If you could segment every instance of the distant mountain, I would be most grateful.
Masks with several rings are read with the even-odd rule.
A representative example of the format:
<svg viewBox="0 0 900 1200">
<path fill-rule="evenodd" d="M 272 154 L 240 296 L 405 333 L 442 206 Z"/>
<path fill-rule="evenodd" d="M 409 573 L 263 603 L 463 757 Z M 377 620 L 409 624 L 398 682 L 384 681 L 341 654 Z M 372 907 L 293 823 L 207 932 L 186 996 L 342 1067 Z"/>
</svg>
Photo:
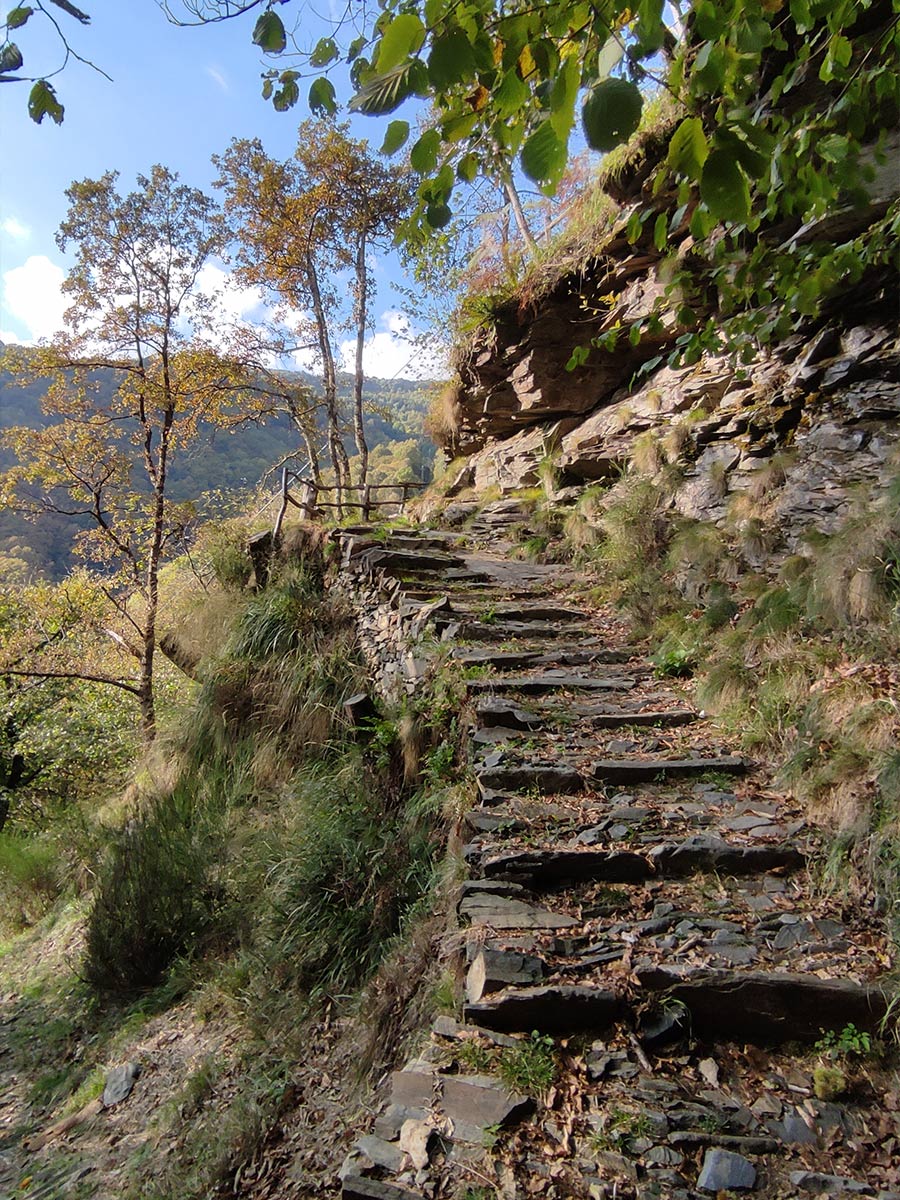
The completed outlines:
<svg viewBox="0 0 900 1200">
<path fill-rule="evenodd" d="M 237 496 L 254 491 L 264 476 L 293 445 L 300 449 L 300 440 L 285 416 L 229 433 L 211 426 L 191 449 L 173 460 L 171 496 L 175 499 L 200 501 L 210 492 Z M 429 384 L 400 379 L 366 379 L 366 432 L 370 448 L 373 483 L 382 478 L 430 478 L 435 449 L 422 430 L 429 401 Z M 28 574 L 58 580 L 72 567 L 73 520 L 49 516 L 38 522 L 28 522 L 12 512 L 0 512 L 0 564 L 24 564 Z M 38 428 L 48 424 L 40 405 L 46 390 L 46 380 L 37 379 L 24 386 L 15 385 L 9 372 L 2 367 L 3 347 L 0 342 L 0 430 L 21 425 Z M 341 395 L 349 401 L 354 379 L 344 373 L 338 378 Z M 0 445 L 0 471 L 15 462 L 10 451 Z M 316 391 L 317 379 L 300 371 L 297 376 Z M 354 452 L 352 436 L 346 438 L 348 454 Z"/>
</svg>

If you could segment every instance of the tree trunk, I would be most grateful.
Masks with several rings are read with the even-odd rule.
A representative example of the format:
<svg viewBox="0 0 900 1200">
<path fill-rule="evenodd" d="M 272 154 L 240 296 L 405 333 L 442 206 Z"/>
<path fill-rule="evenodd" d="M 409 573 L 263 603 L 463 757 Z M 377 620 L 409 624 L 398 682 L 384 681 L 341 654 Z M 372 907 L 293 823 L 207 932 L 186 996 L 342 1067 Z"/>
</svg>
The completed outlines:
<svg viewBox="0 0 900 1200">
<path fill-rule="evenodd" d="M 503 181 L 503 188 L 507 197 L 519 231 L 526 243 L 531 249 L 535 249 L 537 244 L 526 219 L 515 184 L 510 178 Z"/>
<path fill-rule="evenodd" d="M 356 317 L 357 329 L 354 386 L 354 427 L 356 447 L 360 460 L 358 484 L 361 489 L 366 486 L 368 463 L 368 448 L 365 435 L 363 415 L 363 393 L 364 381 L 363 360 L 368 302 L 367 286 L 368 280 L 365 258 L 367 241 L 365 230 L 359 234 L 356 259 Z"/>
<path fill-rule="evenodd" d="M 311 294 L 323 369 L 323 387 L 328 427 L 329 450 L 334 470 L 337 489 L 338 516 L 342 517 L 344 491 L 349 481 L 349 463 L 340 434 L 338 410 L 336 370 L 325 311 L 314 261 L 311 254 L 308 259 L 308 270 Z"/>
</svg>

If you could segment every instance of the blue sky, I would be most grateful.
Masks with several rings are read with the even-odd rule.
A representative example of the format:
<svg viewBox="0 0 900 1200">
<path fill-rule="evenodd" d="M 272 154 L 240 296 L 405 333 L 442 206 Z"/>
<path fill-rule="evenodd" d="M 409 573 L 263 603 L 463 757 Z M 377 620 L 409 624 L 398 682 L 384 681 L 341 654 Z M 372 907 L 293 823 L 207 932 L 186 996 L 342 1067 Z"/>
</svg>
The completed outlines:
<svg viewBox="0 0 900 1200">
<path fill-rule="evenodd" d="M 0 130 L 4 164 L 0 173 L 0 340 L 28 342 L 55 332 L 63 307 L 58 290 L 66 265 L 53 236 L 66 211 L 65 188 L 74 180 L 98 176 L 111 169 L 121 172 L 120 187 L 128 191 L 136 176 L 158 161 L 178 172 L 184 182 L 209 190 L 213 176 L 210 155 L 224 150 L 232 137 L 260 137 L 270 155 L 287 158 L 293 151 L 297 123 L 307 115 L 303 104 L 282 115 L 260 98 L 260 73 L 266 64 L 250 38 L 255 15 L 203 28 L 177 28 L 168 23 L 155 0 L 82 0 L 93 21 L 84 28 L 60 15 L 74 48 L 113 76 L 113 82 L 74 61 L 54 81 L 66 111 L 63 124 L 57 128 L 47 117 L 39 127 L 26 115 L 27 84 L 8 84 L 0 89 Z M 392 255 L 377 258 L 373 335 L 367 352 L 367 372 L 384 377 L 417 372 L 408 344 L 397 336 L 399 299 L 389 285 L 400 273 Z M 16 33 L 29 75 L 52 70 L 59 56 L 37 15 Z M 352 123 L 354 132 L 380 146 L 384 122 L 359 117 Z M 303 37 L 314 43 L 320 32 L 308 9 L 302 9 Z M 249 315 L 255 298 L 233 292 L 233 310 Z"/>
</svg>

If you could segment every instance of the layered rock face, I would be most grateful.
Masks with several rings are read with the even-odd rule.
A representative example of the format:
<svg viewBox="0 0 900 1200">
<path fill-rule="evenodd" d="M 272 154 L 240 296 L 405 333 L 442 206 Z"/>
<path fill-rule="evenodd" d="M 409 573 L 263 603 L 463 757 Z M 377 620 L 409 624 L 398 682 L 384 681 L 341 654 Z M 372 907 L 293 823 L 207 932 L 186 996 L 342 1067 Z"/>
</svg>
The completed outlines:
<svg viewBox="0 0 900 1200">
<path fill-rule="evenodd" d="M 742 347 L 743 362 L 707 354 L 693 365 L 674 369 L 665 363 L 680 334 L 677 297 L 665 294 L 668 271 L 664 256 L 642 236 L 634 247 L 625 236 L 633 214 L 665 210 L 666 203 L 644 194 L 623 211 L 602 249 L 578 275 L 563 276 L 543 299 L 527 308 L 511 300 L 460 356 L 459 428 L 450 452 L 468 457 L 451 485 L 450 495 L 469 487 L 507 492 L 537 484 L 542 461 L 554 464 L 563 490 L 614 478 L 639 457 L 650 475 L 659 466 L 676 466 L 681 476 L 672 503 L 683 516 L 721 523 L 735 496 L 759 486 L 760 470 L 767 469 L 766 518 L 784 549 L 792 552 L 811 529 L 828 535 L 840 526 L 862 484 L 880 486 L 895 474 L 900 407 L 900 348 L 897 277 L 888 267 L 836 295 L 803 333 L 751 355 Z M 883 168 L 875 181 L 870 206 L 825 217 L 814 227 L 792 233 L 790 245 L 864 235 L 900 191 L 896 169 Z M 615 329 L 623 331 L 657 312 L 635 347 L 623 335 L 613 351 L 593 348 L 584 364 L 568 369 L 573 350 Z M 685 228 L 673 238 L 678 258 L 692 253 L 690 233 Z"/>
<path fill-rule="evenodd" d="M 458 476 L 457 487 L 498 488 L 503 493 L 537 484 L 539 463 L 549 458 L 557 469 L 562 489 L 616 477 L 632 461 L 638 444 L 651 462 L 679 464 L 683 476 L 675 489 L 674 507 L 686 517 L 722 522 L 732 497 L 753 487 L 763 468 L 777 466 L 767 487 L 768 516 L 790 550 L 811 530 L 832 534 L 847 516 L 860 485 L 884 485 L 896 474 L 900 416 L 900 335 L 887 296 L 882 305 L 844 328 L 834 320 L 808 339 L 796 337 L 740 369 L 726 358 L 705 357 L 695 365 L 678 369 L 663 366 L 633 385 L 635 358 L 603 354 L 598 366 L 564 371 L 576 331 L 566 326 L 560 308 L 535 322 L 538 331 L 557 325 L 556 339 L 535 343 L 531 326 L 516 346 L 470 357 L 463 371 L 472 380 L 464 398 L 472 443 L 481 441 Z M 493 404 L 499 395 L 506 405 L 500 418 Z M 526 427 L 512 433 L 516 419 Z M 505 358 L 505 373 L 496 380 Z"/>
</svg>

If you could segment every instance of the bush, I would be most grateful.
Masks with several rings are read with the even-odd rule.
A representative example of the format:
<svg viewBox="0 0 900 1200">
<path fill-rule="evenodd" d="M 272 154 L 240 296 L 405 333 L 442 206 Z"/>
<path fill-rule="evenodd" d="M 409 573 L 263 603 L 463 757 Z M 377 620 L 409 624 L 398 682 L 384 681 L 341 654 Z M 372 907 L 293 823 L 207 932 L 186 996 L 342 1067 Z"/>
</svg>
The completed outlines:
<svg viewBox="0 0 900 1200">
<path fill-rule="evenodd" d="M 132 821 L 120 835 L 101 868 L 87 926 L 85 976 L 94 987 L 102 991 L 130 992 L 158 984 L 178 956 L 194 949 L 212 933 L 221 904 L 221 889 L 216 887 L 214 872 L 217 859 L 215 831 L 193 816 L 183 789 L 170 796 L 153 798 L 146 811 Z"/>
<path fill-rule="evenodd" d="M 32 923 L 46 913 L 62 892 L 64 872 L 56 843 L 47 836 L 30 836 L 5 833 L 0 836 L 0 924 L 16 929 Z"/>
<path fill-rule="evenodd" d="M 427 817 L 419 817 L 414 803 L 399 804 L 392 811 L 377 780 L 366 777 L 358 760 L 350 756 L 339 772 L 303 772 L 295 781 L 294 821 L 272 848 L 265 900 L 271 915 L 267 923 L 269 946 L 262 953 L 306 989 L 342 990 L 363 981 L 380 962 L 387 942 L 399 931 L 405 916 L 428 890 L 435 847 Z"/>
</svg>

